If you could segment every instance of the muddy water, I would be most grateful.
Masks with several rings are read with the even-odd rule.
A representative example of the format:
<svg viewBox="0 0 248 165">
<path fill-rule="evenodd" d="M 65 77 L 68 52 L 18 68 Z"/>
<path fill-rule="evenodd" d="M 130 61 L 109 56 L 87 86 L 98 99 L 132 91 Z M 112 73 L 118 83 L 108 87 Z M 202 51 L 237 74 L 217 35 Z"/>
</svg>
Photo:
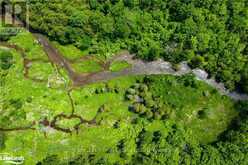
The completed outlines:
<svg viewBox="0 0 248 165">
<path fill-rule="evenodd" d="M 122 71 L 116 72 L 114 72 L 106 71 L 94 74 L 93 74 L 85 79 L 81 78 L 76 80 L 75 84 L 79 85 L 83 85 L 93 83 L 97 81 L 109 80 L 114 78 L 116 77 L 132 75 L 154 75 L 165 74 L 179 76 L 184 75 L 189 73 L 193 73 L 197 78 L 197 79 L 205 82 L 211 86 L 217 89 L 221 94 L 226 95 L 230 97 L 235 100 L 248 100 L 248 95 L 235 92 L 231 92 L 227 89 L 225 87 L 223 83 L 218 83 L 216 80 L 208 78 L 208 74 L 206 71 L 199 69 L 192 69 L 188 66 L 186 62 L 179 63 L 179 67 L 177 71 L 174 70 L 171 63 L 161 60 L 159 60 L 151 62 L 145 62 L 141 60 L 135 59 L 133 59 L 133 56 L 127 53 L 127 54 L 122 55 L 115 59 L 116 60 L 122 60 L 127 62 L 133 66 Z"/>
<path fill-rule="evenodd" d="M 101 81 L 106 81 L 117 77 L 133 75 L 171 75 L 179 76 L 184 75 L 190 73 L 194 74 L 198 80 L 203 81 L 215 88 L 223 95 L 226 95 L 235 100 L 248 100 L 248 95 L 235 92 L 231 92 L 225 88 L 224 84 L 216 82 L 216 80 L 212 79 L 208 79 L 208 75 L 206 71 L 199 69 L 192 69 L 188 66 L 186 62 L 181 62 L 176 72 L 175 70 L 174 70 L 171 63 L 162 60 L 158 60 L 150 62 L 146 62 L 138 59 L 134 59 L 134 55 L 131 55 L 127 52 L 115 57 L 110 61 L 125 61 L 132 65 L 130 68 L 125 69 L 121 71 L 115 72 L 108 71 L 108 67 L 106 67 L 104 71 L 96 72 L 97 73 L 82 74 L 75 72 L 71 66 L 71 62 L 64 58 L 62 54 L 51 44 L 46 37 L 42 35 L 37 33 L 33 33 L 34 37 L 36 38 L 43 48 L 49 58 L 50 62 L 56 65 L 63 67 L 67 71 L 69 76 L 72 81 L 74 86 L 82 86 L 93 83 Z M 52 121 L 44 121 L 43 125 L 46 126 L 47 124 L 53 129 L 67 133 L 72 133 L 72 130 L 66 128 L 62 128 L 57 125 L 57 121 L 63 119 L 78 119 L 81 121 L 73 127 L 77 132 L 80 125 L 85 123 L 95 125 L 97 124 L 95 119 L 100 112 L 100 110 L 94 119 L 89 121 L 85 120 L 80 116 L 74 115 L 74 108 L 73 101 L 71 97 L 69 97 L 72 104 L 72 112 L 70 116 L 67 116 L 62 113 L 54 117 Z M 5 43 L 0 43 L 2 46 L 11 48 L 15 49 L 20 52 L 23 58 L 24 63 L 25 77 L 28 78 L 29 65 L 32 61 L 25 59 L 25 52 L 21 49 L 14 45 L 9 44 Z M 35 120 L 31 126 L 14 128 L 0 128 L 0 131 L 7 132 L 11 131 L 34 130 Z M 111 64 L 108 61 L 107 64 Z"/>
<path fill-rule="evenodd" d="M 114 60 L 122 60 L 127 62 L 133 66 L 118 72 L 113 72 L 107 71 L 107 68 L 105 68 L 105 71 L 95 72 L 97 73 L 84 74 L 76 73 L 71 66 L 71 62 L 64 58 L 62 54 L 54 47 L 44 35 L 30 31 L 33 35 L 38 41 L 41 45 L 52 63 L 58 65 L 62 67 L 67 71 L 69 76 L 72 81 L 74 86 L 82 86 L 88 84 L 94 83 L 100 81 L 104 81 L 112 79 L 116 77 L 132 75 L 144 75 L 163 74 L 178 75 L 178 76 L 190 73 L 192 73 L 200 80 L 205 82 L 211 86 L 217 89 L 221 94 L 226 95 L 230 97 L 235 100 L 248 100 L 248 95 L 244 94 L 241 94 L 237 92 L 231 92 L 224 87 L 223 83 L 219 83 L 213 79 L 208 79 L 208 75 L 206 71 L 199 69 L 192 69 L 184 62 L 181 63 L 177 71 L 175 71 L 170 63 L 162 60 L 158 60 L 150 62 L 145 62 L 141 60 L 135 59 L 127 52 L 115 58 Z M 13 48 L 21 52 L 24 51 L 13 45 L 8 45 L 1 43 L 1 45 Z M 28 74 L 28 67 L 24 66 L 27 74 Z M 24 55 L 22 52 L 22 57 Z"/>
<path fill-rule="evenodd" d="M 206 71 L 199 69 L 192 69 L 188 66 L 186 62 L 182 62 L 179 66 L 177 71 L 175 71 L 170 63 L 162 60 L 158 60 L 150 62 L 145 62 L 141 60 L 132 58 L 135 57 L 127 52 L 112 59 L 115 61 L 125 61 L 132 65 L 132 67 L 123 70 L 118 72 L 112 72 L 107 70 L 89 74 L 84 74 L 76 73 L 71 66 L 70 62 L 66 59 L 63 56 L 57 49 L 50 44 L 47 38 L 40 34 L 34 33 L 33 34 L 37 39 L 42 46 L 44 50 L 48 56 L 51 62 L 62 67 L 66 69 L 70 78 L 75 86 L 81 86 L 101 81 L 106 81 L 118 77 L 132 75 L 152 75 L 161 74 L 178 75 L 176 76 L 184 75 L 189 73 L 193 73 L 198 79 L 205 82 L 211 86 L 217 89 L 221 94 L 226 95 L 230 97 L 235 100 L 248 100 L 248 95 L 244 94 L 241 94 L 237 92 L 231 92 L 227 89 L 225 87 L 223 83 L 219 83 L 213 79 L 208 79 L 208 75 Z M 12 46 L 13 49 L 17 47 Z"/>
<path fill-rule="evenodd" d="M 96 73 L 88 75 L 89 76 L 78 76 L 74 77 L 74 85 L 80 86 L 83 85 L 89 84 L 100 81 L 104 81 L 112 79 L 116 77 L 126 76 L 131 75 L 160 75 L 164 74 L 180 76 L 185 74 L 192 73 L 195 75 L 198 80 L 203 81 L 213 87 L 217 89 L 221 94 L 226 95 L 230 97 L 235 100 L 248 100 L 248 95 L 244 94 L 241 94 L 237 92 L 231 92 L 227 89 L 225 87 L 223 83 L 218 83 L 216 80 L 208 78 L 208 74 L 206 71 L 199 69 L 192 69 L 188 66 L 186 62 L 182 62 L 179 66 L 177 71 L 174 70 L 171 64 L 171 63 L 161 60 L 159 60 L 151 62 L 145 62 L 141 60 L 135 59 L 133 58 L 134 56 L 127 53 L 124 54 L 119 56 L 114 59 L 114 60 L 119 61 L 125 61 L 132 65 L 132 67 L 123 70 L 118 72 L 114 72 L 106 71 Z"/>
<path fill-rule="evenodd" d="M 63 56 L 53 45 L 51 45 L 46 37 L 42 35 L 37 33 L 33 33 L 33 34 L 41 45 L 52 63 L 58 65 L 62 67 L 67 71 L 69 76 L 72 81 L 74 86 L 82 86 L 93 83 L 101 81 L 106 81 L 117 77 L 133 75 L 153 75 L 164 74 L 180 76 L 190 73 L 194 74 L 198 80 L 203 81 L 215 88 L 222 94 L 230 97 L 235 100 L 248 100 L 248 95 L 244 94 L 241 94 L 237 92 L 231 92 L 227 89 L 225 87 L 223 83 L 219 83 L 213 79 L 208 79 L 208 74 L 206 71 L 199 69 L 192 69 L 188 66 L 186 62 L 180 63 L 177 71 L 174 70 L 171 63 L 162 60 L 158 60 L 150 62 L 146 62 L 138 59 L 134 59 L 134 55 L 131 55 L 127 52 L 115 57 L 112 61 L 125 61 L 132 65 L 132 67 L 123 70 L 118 72 L 114 72 L 108 71 L 105 67 L 105 71 L 95 72 L 97 73 L 84 74 L 76 73 L 71 66 L 71 62 L 66 59 Z M 13 45 L 9 45 L 5 43 L 1 43 L 2 46 L 13 48 L 21 52 L 23 57 L 24 55 L 23 50 Z M 24 65 L 27 71 L 28 74 L 28 69 L 26 65 Z"/>
<path fill-rule="evenodd" d="M 204 70 L 196 69 L 192 70 L 185 62 L 180 63 L 179 70 L 175 71 L 170 63 L 160 60 L 155 61 L 151 62 L 145 62 L 141 60 L 134 60 L 128 52 L 114 59 L 117 60 L 122 60 L 126 61 L 132 65 L 132 67 L 119 72 L 115 72 L 103 71 L 91 74 L 86 74 L 88 75 L 76 73 L 71 66 L 69 61 L 64 58 L 57 49 L 50 44 L 46 37 L 40 34 L 34 32 L 30 29 L 26 29 L 31 32 L 37 39 L 42 46 L 44 50 L 47 54 L 52 63 L 59 65 L 63 67 L 67 70 L 69 76 L 75 86 L 81 86 L 99 81 L 103 81 L 111 79 L 117 77 L 128 75 L 143 75 L 160 74 L 183 75 L 189 73 L 193 73 L 198 79 L 207 83 L 211 86 L 217 89 L 221 94 L 226 95 L 230 97 L 235 100 L 248 100 L 248 95 L 244 94 L 241 94 L 237 92 L 231 92 L 222 85 L 224 84 L 216 82 L 214 79 L 208 79 L 208 74 Z M 21 24 L 25 24 L 16 18 L 15 17 L 15 21 Z"/>
</svg>

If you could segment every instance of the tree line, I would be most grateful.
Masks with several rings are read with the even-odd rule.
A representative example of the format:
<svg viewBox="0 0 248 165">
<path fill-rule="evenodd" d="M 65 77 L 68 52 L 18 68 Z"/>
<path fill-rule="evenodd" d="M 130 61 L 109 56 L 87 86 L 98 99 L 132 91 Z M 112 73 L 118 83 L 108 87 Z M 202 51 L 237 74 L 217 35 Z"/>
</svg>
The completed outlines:
<svg viewBox="0 0 248 165">
<path fill-rule="evenodd" d="M 67 0 L 58 2 L 52 1 L 31 1 L 30 14 L 30 23 L 33 28 L 47 35 L 52 39 L 58 41 L 62 44 L 73 44 L 83 50 L 88 50 L 92 54 L 102 54 L 107 56 L 110 53 L 114 53 L 121 49 L 127 49 L 132 53 L 145 60 L 152 60 L 160 58 L 176 63 L 183 61 L 188 61 L 193 68 L 197 67 L 206 69 L 211 76 L 224 83 L 230 90 L 240 89 L 244 92 L 248 92 L 248 43 L 248 12 L 248 5 L 246 0 L 233 1 L 225 0 L 209 0 L 205 1 L 197 0 L 175 0 L 171 1 L 163 0 L 97 0 L 72 1 Z"/>
</svg>

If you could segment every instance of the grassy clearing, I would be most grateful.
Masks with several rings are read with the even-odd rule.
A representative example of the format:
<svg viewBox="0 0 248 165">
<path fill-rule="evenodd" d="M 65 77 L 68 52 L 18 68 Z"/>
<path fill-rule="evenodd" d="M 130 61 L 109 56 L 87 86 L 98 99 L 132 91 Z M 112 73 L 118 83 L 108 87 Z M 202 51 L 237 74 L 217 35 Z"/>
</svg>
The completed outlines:
<svg viewBox="0 0 248 165">
<path fill-rule="evenodd" d="M 54 72 L 54 69 L 50 63 L 35 62 L 33 63 L 32 63 L 30 68 L 29 71 L 29 77 L 32 78 L 39 80 L 43 80 L 48 81 L 49 76 Z"/>
<path fill-rule="evenodd" d="M 14 65 L 8 70 L 6 75 L 3 77 L 4 81 L 1 87 L 1 98 L 4 98 L 3 104 L 8 104 L 9 100 L 20 100 L 21 104 L 22 104 L 21 108 L 25 111 L 26 115 L 32 116 L 35 119 L 39 120 L 42 116 L 51 115 L 64 111 L 65 113 L 70 111 L 71 109 L 68 97 L 67 98 L 66 92 L 62 89 L 53 89 L 47 88 L 47 83 L 36 83 L 29 79 L 26 79 L 23 74 L 23 65 L 22 60 L 20 56 L 17 52 L 13 51 L 14 59 Z M 47 67 L 48 66 L 44 67 L 44 71 L 38 69 L 40 64 L 39 64 L 36 72 L 33 73 L 34 74 L 41 73 L 44 77 L 48 77 L 47 71 Z M 49 72 L 52 72 L 51 67 Z M 32 119 L 27 118 L 28 121 Z M 32 71 L 31 74 L 32 75 Z"/>
<path fill-rule="evenodd" d="M 116 130 L 111 128 L 112 125 L 107 122 L 108 124 L 92 129 L 85 126 L 82 126 L 80 134 L 71 136 L 53 130 L 48 133 L 48 139 L 44 137 L 42 129 L 38 127 L 39 131 L 35 132 L 32 131 L 16 132 L 7 133 L 8 138 L 5 143 L 5 148 L 0 151 L 11 153 L 16 156 L 21 155 L 25 157 L 25 162 L 28 164 L 34 164 L 38 161 L 44 159 L 49 154 L 59 153 L 59 156 L 64 157 L 68 157 L 68 153 L 70 153 L 74 156 L 82 151 L 82 146 L 85 146 L 84 150 L 90 150 L 95 146 L 102 145 L 102 152 L 103 152 L 112 145 L 118 142 L 121 138 L 125 137 L 126 132 L 122 130 Z M 62 112 L 69 115 L 71 109 L 68 97 L 63 89 L 51 89 L 47 88 L 47 84 L 40 83 L 36 83 L 24 78 L 23 73 L 23 65 L 22 60 L 19 54 L 13 50 L 12 50 L 14 57 L 14 66 L 9 69 L 6 77 L 4 86 L 1 86 L 1 98 L 4 98 L 4 102 L 0 102 L 6 105 L 10 99 L 20 100 L 22 106 L 18 110 L 23 112 L 22 118 L 19 114 L 12 116 L 13 120 L 10 120 L 11 123 L 7 124 L 2 115 L 1 126 L 10 128 L 15 127 L 28 125 L 32 122 L 41 120 L 45 117 L 52 118 L 53 116 Z M 76 107 L 77 113 L 88 119 L 93 118 L 98 108 L 103 104 L 107 104 L 109 111 L 111 111 L 111 106 L 112 102 L 115 102 L 116 113 L 109 115 L 103 115 L 112 118 L 113 123 L 124 117 L 126 113 L 130 114 L 127 110 L 127 106 L 125 103 L 121 103 L 123 99 L 121 94 L 114 94 L 108 93 L 100 95 L 95 94 L 95 89 L 105 85 L 103 84 L 97 84 L 73 91 L 73 98 L 80 103 Z M 35 63 L 31 66 L 30 75 L 36 77 L 40 75 L 46 76 L 52 72 L 51 68 L 45 63 Z M 136 80 L 133 78 L 123 78 L 109 82 L 110 86 L 126 87 L 131 85 Z M 64 120 L 58 124 L 66 127 L 70 127 L 78 121 L 75 121 Z M 9 111 L 15 112 L 16 110 L 6 107 L 5 111 Z M 103 137 L 103 132 L 110 132 L 107 137 Z M 90 95 L 88 99 L 81 99 L 85 95 Z M 85 104 L 86 105 L 87 111 L 81 107 Z M 94 139 L 92 138 L 99 135 L 100 139 Z M 113 141 L 110 143 L 106 143 L 109 141 L 108 137 Z M 73 148 L 73 151 L 78 150 L 78 152 L 71 153 Z M 119 84 L 125 79 L 125 83 Z M 10 117 L 8 113 L 4 116 Z M 128 125 L 126 123 L 123 129 Z M 90 101 L 92 104 L 87 105 Z M 100 102 L 96 102 L 99 98 Z M 122 93 L 125 92 L 123 88 Z"/>
<path fill-rule="evenodd" d="M 116 61 L 118 62 L 113 62 L 110 67 L 110 70 L 113 72 L 117 72 L 127 68 L 131 66 L 130 64 L 129 64 L 125 61 Z"/>
<path fill-rule="evenodd" d="M 78 119 L 73 119 L 67 120 L 69 119 L 64 119 L 59 121 L 58 120 L 58 125 L 63 128 L 66 128 L 73 129 L 73 125 L 74 126 L 79 123 L 80 123 L 80 120 Z"/>
<path fill-rule="evenodd" d="M 25 50 L 27 60 L 28 59 L 41 59 L 49 61 L 48 60 L 48 58 L 46 54 L 43 50 L 41 46 L 39 45 L 37 40 L 34 38 L 32 34 L 26 31 L 21 33 L 20 32 L 17 36 L 11 37 L 11 39 L 7 42 L 17 45 L 21 48 Z"/>
<path fill-rule="evenodd" d="M 73 91 L 72 93 L 72 97 L 75 103 L 75 109 L 77 114 L 83 114 L 84 117 L 88 119 L 92 119 L 95 115 L 99 108 L 104 105 L 106 112 L 111 111 L 111 113 L 103 118 L 113 118 L 120 119 L 126 114 L 130 114 L 127 110 L 127 108 L 128 104 L 124 101 L 124 97 L 123 97 L 126 88 L 136 81 L 136 77 L 125 77 L 117 79 L 107 82 L 109 83 L 99 83 L 90 85 Z M 114 90 L 109 91 L 109 89 L 115 89 L 113 88 L 118 89 L 118 93 L 113 91 Z M 97 90 L 100 90 L 101 92 L 97 92 Z"/>
<path fill-rule="evenodd" d="M 159 78 L 154 78 L 154 82 L 151 85 L 151 90 L 154 96 L 160 97 L 164 103 L 165 107 L 164 106 L 165 111 L 169 112 L 171 119 L 179 122 L 183 124 L 186 128 L 191 130 L 193 134 L 197 139 L 203 143 L 207 143 L 216 140 L 217 136 L 227 128 L 233 118 L 237 116 L 238 113 L 235 111 L 234 102 L 225 96 L 222 96 L 217 93 L 216 90 L 203 83 L 196 80 L 192 77 L 187 78 L 187 77 L 175 79 L 177 78 L 170 76 L 169 77 Z M 188 83 L 192 85 L 188 85 Z"/>
<path fill-rule="evenodd" d="M 43 129 L 37 127 L 39 131 L 10 132 L 6 134 L 8 138 L 5 142 L 5 148 L 0 150 L 3 152 L 7 152 L 16 156 L 20 155 L 25 157 L 25 164 L 34 164 L 43 159 L 48 155 L 58 154 L 59 157 L 67 158 L 74 157 L 83 151 L 87 152 L 102 152 L 102 154 L 121 139 L 131 135 L 130 131 L 134 129 L 128 124 L 131 117 L 131 113 L 127 111 L 127 104 L 123 100 L 123 94 L 126 88 L 135 82 L 135 78 L 125 78 L 127 77 L 115 80 L 109 82 L 109 86 L 112 87 L 118 86 L 121 90 L 119 94 L 110 93 L 100 94 L 95 94 L 95 89 L 106 86 L 104 83 L 96 84 L 81 88 L 73 91 L 73 99 L 75 99 L 76 109 L 76 113 L 88 119 L 93 118 L 99 106 L 106 104 L 107 111 L 99 117 L 104 117 L 103 125 L 96 127 L 89 127 L 83 125 L 79 134 L 73 134 L 72 136 L 53 130 L 47 131 L 48 137 L 44 138 Z M 7 100 L 15 98 L 21 98 L 23 105 L 22 109 L 25 109 L 27 119 L 21 120 L 19 119 L 18 125 L 13 123 L 8 127 L 12 127 L 29 123 L 35 120 L 38 121 L 45 117 L 49 119 L 53 116 L 62 112 L 66 114 L 71 110 L 68 99 L 63 90 L 55 90 L 47 88 L 45 85 L 34 83 L 28 80 L 25 80 L 21 73 L 17 74 L 13 74 L 16 70 L 21 70 L 21 61 L 18 55 L 16 54 L 15 58 L 18 58 L 16 66 L 9 71 L 6 85 L 3 87 L 12 91 L 9 93 L 5 93 L 4 98 Z M 63 120 L 58 124 L 69 128 L 78 121 Z M 120 123 L 120 129 L 113 128 L 113 124 L 120 120 L 122 120 Z M 112 154 L 112 157 L 119 159 L 118 155 Z M 15 80 L 16 84 L 8 83 Z M 124 81 L 126 82 L 119 85 L 117 85 Z M 116 111 L 111 111 L 113 107 Z M 89 97 L 86 100 L 85 97 Z M 112 106 L 114 101 L 114 106 Z"/>
<path fill-rule="evenodd" d="M 76 72 L 83 73 L 88 73 L 100 71 L 102 70 L 102 67 L 97 62 L 92 59 L 84 61 L 79 61 L 75 63 L 72 64 L 72 66 Z"/>
<path fill-rule="evenodd" d="M 106 152 L 110 149 L 116 149 L 115 146 L 123 139 L 127 139 L 126 145 L 128 150 L 127 154 L 132 155 L 136 150 L 135 139 L 142 128 L 151 131 L 163 130 L 167 132 L 165 123 L 172 121 L 162 121 L 156 120 L 151 122 L 139 117 L 128 110 L 129 102 L 125 101 L 124 97 L 125 91 L 141 77 L 123 77 L 104 83 L 94 84 L 73 90 L 72 97 L 75 103 L 75 108 L 76 114 L 81 115 L 86 119 L 92 119 L 95 115 L 98 109 L 104 105 L 105 111 L 96 119 L 101 122 L 101 126 L 92 126 L 82 125 L 79 134 L 74 133 L 70 135 L 53 130 L 47 131 L 47 138 L 44 137 L 42 129 L 39 131 L 14 132 L 6 134 L 8 138 L 5 143 L 5 148 L 0 152 L 8 152 L 14 155 L 24 155 L 26 164 L 34 164 L 43 159 L 49 155 L 56 155 L 60 158 L 69 159 L 85 152 L 96 152 L 99 156 L 106 156 Z M 67 113 L 70 109 L 69 101 L 62 90 L 54 90 L 32 83 L 25 80 L 20 83 L 18 88 L 10 85 L 7 87 L 13 91 L 6 99 L 15 97 L 20 98 L 32 97 L 32 103 L 25 103 L 24 107 L 30 117 L 26 120 L 33 118 L 38 120 L 46 116 L 50 118 L 55 115 L 62 112 Z M 186 113 L 193 113 L 203 106 L 203 98 L 197 98 L 203 92 L 200 88 L 198 93 L 195 89 L 181 85 L 171 76 L 169 81 L 178 83 L 173 87 L 165 82 L 158 87 L 155 86 L 156 81 L 151 87 L 155 91 L 159 90 L 162 96 L 161 100 L 165 101 L 169 104 L 176 103 L 180 103 L 176 98 L 179 91 L 182 99 L 189 97 L 190 92 L 196 92 L 191 101 L 189 98 L 184 103 L 186 104 L 180 109 L 173 109 L 175 116 L 170 118 L 175 122 L 178 121 L 182 123 L 187 119 Z M 200 120 L 195 117 L 190 123 L 185 123 L 185 126 L 190 128 L 193 136 L 202 134 L 201 129 L 211 126 L 216 128 L 216 121 L 205 120 L 200 126 Z M 214 105 L 225 105 L 225 110 L 221 113 L 229 116 L 227 103 L 230 102 L 230 108 L 232 104 L 229 100 L 223 100 L 217 93 L 209 96 L 204 102 L 205 106 L 213 104 L 211 100 L 214 102 Z M 59 124 L 69 128 L 73 126 L 77 121 L 62 120 Z M 117 153 L 113 151 L 107 155 L 107 158 L 112 161 L 121 159 Z M 216 137 L 220 132 L 220 130 L 213 132 L 207 132 L 205 136 L 201 136 L 204 140 L 208 141 L 209 135 L 214 135 Z M 138 124 L 131 124 L 134 118 L 139 118 Z M 109 91 L 107 89 L 118 88 L 118 93 L 113 90 Z M 192 103 L 197 103 L 197 107 L 191 107 Z M 25 92 L 17 91 L 21 89 L 26 89 Z M 211 91 L 211 89 L 205 85 L 206 89 Z M 102 91 L 96 93 L 97 88 Z M 200 127 L 193 127 L 194 123 Z M 214 139 L 210 136 L 211 141 Z M 166 78 L 168 76 L 161 76 Z M 178 91 L 173 93 L 174 90 Z M 215 108 L 214 110 L 219 110 Z"/>
<path fill-rule="evenodd" d="M 81 88 L 74 89 L 71 94 L 75 105 L 75 113 L 88 120 L 93 119 L 100 107 L 104 108 L 104 112 L 97 117 L 97 121 L 102 123 L 99 126 L 81 125 L 79 133 L 67 134 L 51 129 L 36 125 L 37 131 L 27 131 L 11 132 L 5 133 L 6 138 L 4 147 L 0 148 L 0 152 L 10 153 L 14 156 L 24 156 L 25 160 L 25 164 L 35 164 L 44 159 L 48 156 L 55 155 L 60 159 L 66 160 L 88 152 L 93 153 L 98 153 L 98 157 L 105 156 L 109 161 L 123 160 L 115 150 L 118 150 L 118 145 L 121 140 L 125 139 L 125 147 L 128 156 L 136 152 L 136 139 L 138 135 L 143 128 L 151 132 L 160 130 L 165 134 L 169 133 L 168 126 L 172 123 L 178 123 L 184 126 L 191 134 L 191 136 L 197 138 L 199 142 L 206 143 L 213 142 L 219 134 L 225 130 L 237 113 L 234 108 L 234 102 L 226 97 L 221 96 L 213 89 L 204 83 L 196 81 L 193 77 L 188 76 L 181 78 L 170 76 L 150 76 L 149 90 L 151 94 L 164 104 L 164 110 L 168 112 L 169 116 L 167 120 L 154 120 L 150 121 L 130 111 L 129 108 L 131 102 L 125 99 L 125 94 L 127 89 L 138 81 L 143 82 L 143 76 L 138 77 L 122 77 L 103 83 L 92 84 Z M 48 88 L 47 83 L 36 83 L 28 79 L 25 79 L 23 75 L 23 66 L 22 59 L 16 51 L 12 50 L 14 65 L 7 71 L 5 71 L 6 76 L 2 79 L 4 83 L 0 83 L 0 106 L 5 108 L 0 110 L 0 127 L 16 127 L 22 125 L 28 125 L 34 121 L 38 122 L 47 117 L 49 121 L 56 115 L 61 113 L 70 114 L 71 110 L 71 106 L 65 88 Z M 35 63 L 31 66 L 30 75 L 34 77 L 41 77 L 47 80 L 47 76 L 55 73 L 50 64 L 44 63 Z M 23 45 L 23 48 L 33 50 L 33 54 L 37 53 L 41 50 L 34 44 L 31 44 L 32 41 L 27 39 Z M 96 64 L 86 63 L 80 66 L 79 72 L 92 71 L 97 68 Z M 70 128 L 79 120 L 61 120 L 58 125 L 65 127 Z M 10 41 L 21 45 L 21 39 L 16 37 Z M 115 69 L 122 69 L 123 64 L 113 64 Z M 47 133 L 47 137 L 44 136 L 44 130 Z"/>
<path fill-rule="evenodd" d="M 88 54 L 88 52 L 86 51 L 82 51 L 74 46 L 72 45 L 60 45 L 60 44 L 56 42 L 52 42 L 53 44 L 63 55 L 65 57 L 68 59 L 73 60 L 78 59 Z"/>
</svg>

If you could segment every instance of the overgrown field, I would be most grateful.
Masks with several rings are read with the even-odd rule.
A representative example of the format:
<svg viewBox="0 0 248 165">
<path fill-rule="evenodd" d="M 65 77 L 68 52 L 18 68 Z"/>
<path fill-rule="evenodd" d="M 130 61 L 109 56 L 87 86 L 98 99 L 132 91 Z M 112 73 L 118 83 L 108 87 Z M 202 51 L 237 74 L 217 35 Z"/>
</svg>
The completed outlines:
<svg viewBox="0 0 248 165">
<path fill-rule="evenodd" d="M 23 49 L 25 53 L 24 59 L 20 52 L 10 48 L 0 46 L 0 67 L 1 71 L 0 90 L 0 153 L 8 153 L 14 156 L 24 156 L 26 165 L 38 164 L 40 165 L 57 164 L 171 164 L 247 164 L 248 137 L 247 130 L 247 114 L 248 106 L 247 102 L 237 103 L 225 96 L 221 96 L 215 89 L 197 80 L 191 74 L 179 77 L 159 75 L 155 76 L 135 76 L 123 77 L 104 82 L 70 89 L 71 83 L 63 69 L 50 64 L 46 55 L 30 33 L 25 32 L 13 37 L 7 42 L 17 45 Z M 70 133 L 52 128 L 51 123 L 55 116 L 62 113 L 69 116 L 74 109 L 74 115 L 80 116 L 87 121 L 95 118 L 94 123 L 82 123 L 76 131 L 75 126 L 80 122 L 79 118 L 60 118 L 56 125 L 62 128 L 70 129 Z M 76 58 L 88 55 L 72 46 L 61 46 L 56 43 L 65 57 L 74 52 Z M 96 67 L 86 63 L 78 65 L 80 72 L 90 72 Z M 24 74 L 25 70 L 23 60 L 31 60 L 28 76 Z M 122 69 L 126 64 L 113 64 L 112 71 Z"/>
</svg>

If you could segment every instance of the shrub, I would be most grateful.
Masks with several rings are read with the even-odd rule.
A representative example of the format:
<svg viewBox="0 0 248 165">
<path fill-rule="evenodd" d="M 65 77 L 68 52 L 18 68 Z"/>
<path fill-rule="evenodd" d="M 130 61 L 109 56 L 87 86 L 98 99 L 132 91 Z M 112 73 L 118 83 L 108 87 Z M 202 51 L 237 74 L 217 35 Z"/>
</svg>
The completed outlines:
<svg viewBox="0 0 248 165">
<path fill-rule="evenodd" d="M 6 70 L 8 70 L 13 64 L 13 56 L 11 52 L 7 51 L 1 51 L 0 49 L 0 65 L 1 69 Z"/>
</svg>

